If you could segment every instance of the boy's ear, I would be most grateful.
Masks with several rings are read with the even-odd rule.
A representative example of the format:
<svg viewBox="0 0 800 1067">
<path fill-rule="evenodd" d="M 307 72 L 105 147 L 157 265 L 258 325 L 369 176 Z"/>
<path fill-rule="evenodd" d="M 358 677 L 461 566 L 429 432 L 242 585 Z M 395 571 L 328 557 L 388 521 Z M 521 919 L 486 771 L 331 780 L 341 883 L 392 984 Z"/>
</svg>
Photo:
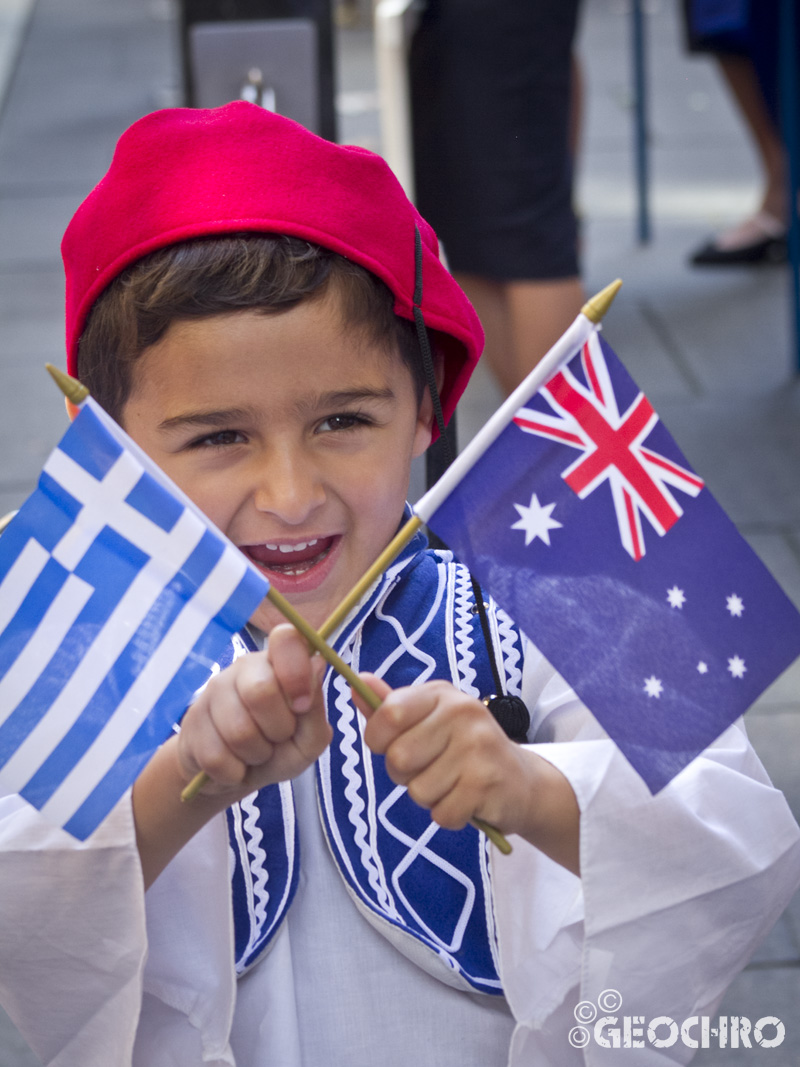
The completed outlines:
<svg viewBox="0 0 800 1067">
<path fill-rule="evenodd" d="M 415 458 L 423 454 L 430 445 L 432 440 L 434 419 L 433 406 L 429 390 L 426 386 L 419 406 L 413 450 L 413 454 Z"/>
</svg>

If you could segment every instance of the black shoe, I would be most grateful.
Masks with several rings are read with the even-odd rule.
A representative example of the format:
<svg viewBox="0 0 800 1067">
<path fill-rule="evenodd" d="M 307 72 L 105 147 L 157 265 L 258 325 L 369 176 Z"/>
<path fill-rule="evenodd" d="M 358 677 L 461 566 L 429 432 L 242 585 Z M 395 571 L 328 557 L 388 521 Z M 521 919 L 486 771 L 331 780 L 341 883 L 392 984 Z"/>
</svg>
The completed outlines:
<svg viewBox="0 0 800 1067">
<path fill-rule="evenodd" d="M 767 237 L 757 242 L 736 248 L 726 249 L 718 247 L 713 239 L 695 252 L 689 260 L 693 266 L 719 266 L 734 265 L 779 264 L 786 263 L 788 256 L 788 246 L 786 236 L 780 237 Z"/>
<path fill-rule="evenodd" d="M 776 264 L 785 263 L 788 257 L 786 226 L 781 220 L 764 209 L 713 238 L 693 254 L 690 259 L 691 264 L 698 266 L 710 266 Z"/>
</svg>

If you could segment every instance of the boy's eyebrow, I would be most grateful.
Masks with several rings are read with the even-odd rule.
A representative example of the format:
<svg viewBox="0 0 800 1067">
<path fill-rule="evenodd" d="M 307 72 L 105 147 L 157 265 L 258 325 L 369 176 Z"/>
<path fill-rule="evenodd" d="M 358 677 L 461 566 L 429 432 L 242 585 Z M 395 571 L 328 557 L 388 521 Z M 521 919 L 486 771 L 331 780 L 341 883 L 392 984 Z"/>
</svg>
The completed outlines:
<svg viewBox="0 0 800 1067">
<path fill-rule="evenodd" d="M 181 427 L 194 425 L 211 426 L 226 426 L 255 418 L 254 409 L 236 407 L 236 408 L 190 411 L 163 420 L 158 426 L 159 430 L 168 431 Z M 328 392 L 299 402 L 296 406 L 300 413 L 308 410 L 330 409 L 365 401 L 390 401 L 395 399 L 395 391 L 388 387 L 383 388 L 361 388 Z"/>
<path fill-rule="evenodd" d="M 158 426 L 158 430 L 169 430 L 180 427 L 197 424 L 205 426 L 220 426 L 227 425 L 233 422 L 240 422 L 247 418 L 252 416 L 253 412 L 245 408 L 228 408 L 230 409 L 190 411 L 164 420 Z"/>
<path fill-rule="evenodd" d="M 333 391 L 319 395 L 310 402 L 304 402 L 300 407 L 329 408 L 342 406 L 363 401 L 382 401 L 395 399 L 395 392 L 389 386 L 382 388 L 363 388 L 347 390 Z"/>
</svg>

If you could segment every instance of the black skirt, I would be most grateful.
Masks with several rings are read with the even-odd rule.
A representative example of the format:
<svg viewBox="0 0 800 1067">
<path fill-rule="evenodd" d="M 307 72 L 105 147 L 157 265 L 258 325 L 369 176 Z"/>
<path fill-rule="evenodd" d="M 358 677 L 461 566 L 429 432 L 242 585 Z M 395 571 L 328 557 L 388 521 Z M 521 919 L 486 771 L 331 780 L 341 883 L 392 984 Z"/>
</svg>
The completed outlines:
<svg viewBox="0 0 800 1067">
<path fill-rule="evenodd" d="M 578 275 L 576 222 L 572 202 L 572 163 L 568 142 L 571 88 L 571 60 L 579 0 L 430 0 L 412 44 L 411 69 L 416 196 L 418 207 L 441 237 L 451 269 L 499 280 L 556 279 Z"/>
</svg>

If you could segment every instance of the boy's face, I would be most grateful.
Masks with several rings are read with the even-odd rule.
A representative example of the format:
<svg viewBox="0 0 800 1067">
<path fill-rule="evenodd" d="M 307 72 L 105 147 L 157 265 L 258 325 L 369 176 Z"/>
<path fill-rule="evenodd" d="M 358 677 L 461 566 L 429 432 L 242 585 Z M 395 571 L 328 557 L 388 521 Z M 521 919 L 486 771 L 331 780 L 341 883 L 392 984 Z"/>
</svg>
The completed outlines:
<svg viewBox="0 0 800 1067">
<path fill-rule="evenodd" d="M 276 315 L 242 311 L 202 320 L 174 322 L 164 337 L 142 355 L 135 366 L 132 393 L 122 412 L 123 427 L 315 627 L 322 623 L 391 539 L 401 520 L 412 458 L 425 450 L 431 439 L 429 398 L 419 409 L 410 373 L 401 360 L 341 323 L 335 296 L 325 296 Z M 250 621 L 266 631 L 283 617 L 265 600 Z"/>
</svg>

